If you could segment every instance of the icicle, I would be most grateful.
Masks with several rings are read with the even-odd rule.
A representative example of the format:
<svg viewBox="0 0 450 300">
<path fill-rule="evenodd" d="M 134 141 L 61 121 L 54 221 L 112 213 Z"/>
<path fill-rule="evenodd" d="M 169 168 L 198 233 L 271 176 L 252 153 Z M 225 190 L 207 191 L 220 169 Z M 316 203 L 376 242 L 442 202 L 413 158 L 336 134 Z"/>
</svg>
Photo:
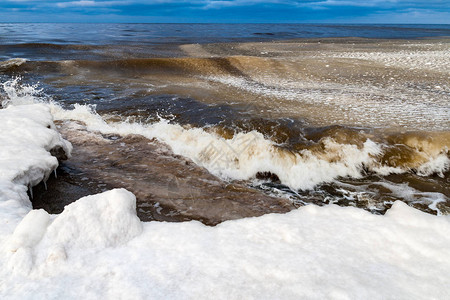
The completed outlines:
<svg viewBox="0 0 450 300">
<path fill-rule="evenodd" d="M 46 191 L 47 191 L 47 187 L 46 180 L 44 180 L 43 183 Z"/>
<path fill-rule="evenodd" d="M 32 186 L 30 183 L 28 187 L 29 191 L 31 200 L 33 200 L 33 193 Z"/>
<path fill-rule="evenodd" d="M 56 179 L 57 177 L 57 172 L 55 168 L 54 170 L 54 175 Z"/>
</svg>

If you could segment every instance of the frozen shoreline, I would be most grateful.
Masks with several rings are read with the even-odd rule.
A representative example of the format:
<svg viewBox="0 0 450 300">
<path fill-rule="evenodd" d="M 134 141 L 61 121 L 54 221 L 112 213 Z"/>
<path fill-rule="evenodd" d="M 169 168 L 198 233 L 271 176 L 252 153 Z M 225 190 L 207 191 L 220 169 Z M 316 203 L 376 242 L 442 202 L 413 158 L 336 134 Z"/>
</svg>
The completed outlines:
<svg viewBox="0 0 450 300">
<path fill-rule="evenodd" d="M 376 299 L 397 298 L 401 299 L 448 298 L 450 282 L 447 275 L 450 271 L 449 251 L 450 247 L 450 217 L 428 215 L 397 201 L 385 216 L 378 216 L 359 209 L 332 205 L 321 207 L 309 205 L 286 214 L 272 214 L 259 217 L 225 222 L 215 227 L 207 227 L 196 221 L 181 223 L 139 222 L 135 212 L 135 197 L 125 190 L 120 189 L 86 197 L 71 204 L 59 215 L 49 215 L 42 210 L 31 210 L 31 204 L 26 193 L 27 187 L 45 179 L 57 165 L 56 159 L 48 152 L 56 146 L 63 147 L 70 154 L 70 145 L 61 139 L 53 123 L 49 109 L 42 104 L 11 106 L 0 111 L 2 122 L 0 176 L 0 299 L 62 298 L 68 299 L 85 298 L 143 299 L 148 298 L 211 298 L 226 299 L 249 298 L 267 299 L 330 298 L 336 299 L 367 298 Z"/>
</svg>

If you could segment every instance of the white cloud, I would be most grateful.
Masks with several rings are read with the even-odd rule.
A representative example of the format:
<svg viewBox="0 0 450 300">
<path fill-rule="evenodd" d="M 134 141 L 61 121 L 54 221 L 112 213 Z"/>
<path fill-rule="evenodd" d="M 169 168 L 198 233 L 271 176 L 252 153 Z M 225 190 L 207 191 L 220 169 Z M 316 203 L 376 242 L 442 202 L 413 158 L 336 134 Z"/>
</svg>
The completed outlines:
<svg viewBox="0 0 450 300">
<path fill-rule="evenodd" d="M 130 1 L 101 1 L 85 0 L 82 0 L 78 1 L 60 2 L 56 3 L 56 5 L 61 8 L 74 7 L 101 7 L 117 5 L 121 5 L 130 4 Z"/>
<path fill-rule="evenodd" d="M 95 1 L 87 1 L 81 0 L 83 1 L 75 1 L 71 2 L 57 3 L 57 6 L 60 7 L 65 8 L 63 7 L 78 6 L 95 6 Z"/>
</svg>

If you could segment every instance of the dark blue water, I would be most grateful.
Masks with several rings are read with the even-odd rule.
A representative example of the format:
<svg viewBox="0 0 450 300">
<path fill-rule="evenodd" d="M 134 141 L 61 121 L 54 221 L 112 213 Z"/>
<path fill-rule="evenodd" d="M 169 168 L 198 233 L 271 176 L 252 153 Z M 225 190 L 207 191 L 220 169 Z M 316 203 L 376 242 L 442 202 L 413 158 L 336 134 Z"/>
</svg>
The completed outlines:
<svg viewBox="0 0 450 300">
<path fill-rule="evenodd" d="M 179 44 L 186 43 L 206 43 L 239 41 L 274 40 L 301 38 L 350 37 L 379 38 L 396 38 L 407 39 L 425 37 L 450 36 L 450 25 L 408 25 L 332 24 L 93 24 L 71 23 L 0 23 L 0 45 L 28 43 L 77 44 L 89 45 L 122 44 L 154 44 L 175 43 Z"/>
</svg>

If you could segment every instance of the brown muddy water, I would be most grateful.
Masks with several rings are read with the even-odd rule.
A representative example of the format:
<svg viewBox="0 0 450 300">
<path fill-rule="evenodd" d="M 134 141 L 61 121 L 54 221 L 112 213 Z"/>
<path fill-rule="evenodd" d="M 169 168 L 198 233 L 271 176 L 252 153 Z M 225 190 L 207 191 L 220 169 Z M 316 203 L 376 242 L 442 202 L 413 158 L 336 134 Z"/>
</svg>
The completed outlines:
<svg viewBox="0 0 450 300">
<path fill-rule="evenodd" d="M 116 187 L 125 187 L 137 196 L 138 215 L 143 220 L 182 221 L 196 219 L 212 226 L 226 220 L 272 213 L 283 213 L 309 203 L 354 206 L 382 215 L 397 199 L 432 214 L 448 214 L 450 210 L 449 150 L 450 146 L 450 40 L 387 40 L 347 38 L 343 39 L 319 39 L 256 43 L 187 44 L 169 48 L 165 58 L 160 47 L 157 55 L 139 53 L 90 59 L 3 62 L 0 69 L 3 82 L 22 75 L 22 80 L 7 83 L 2 94 L 4 102 L 53 101 L 54 115 L 62 135 L 74 145 L 73 157 L 61 164 L 57 178 L 53 178 L 44 186 L 35 187 L 33 205 L 57 214 L 67 204 L 83 196 Z M 38 82 L 41 90 L 26 84 Z"/>
</svg>

